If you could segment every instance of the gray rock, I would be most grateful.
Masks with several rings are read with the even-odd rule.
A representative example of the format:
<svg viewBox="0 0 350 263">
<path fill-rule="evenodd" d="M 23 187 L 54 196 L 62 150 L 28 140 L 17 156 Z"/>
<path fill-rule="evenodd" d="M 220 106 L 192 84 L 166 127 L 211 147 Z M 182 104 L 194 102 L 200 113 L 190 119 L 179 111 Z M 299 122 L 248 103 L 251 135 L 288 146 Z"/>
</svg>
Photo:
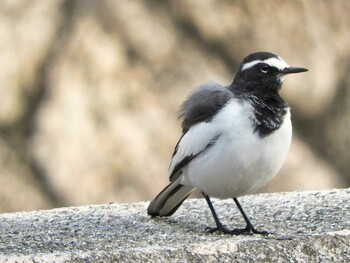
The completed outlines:
<svg viewBox="0 0 350 263">
<path fill-rule="evenodd" d="M 315 192 L 302 192 L 254 195 L 240 198 L 241 203 L 257 228 L 272 232 L 270 236 L 250 235 L 231 236 L 219 234 L 209 234 L 204 231 L 208 225 L 214 224 L 204 199 L 187 200 L 177 213 L 168 218 L 150 218 L 146 213 L 148 202 L 129 204 L 115 204 L 65 208 L 43 211 L 26 212 L 0 215 L 0 262 L 19 262 L 108 262 L 112 261 L 133 262 L 167 262 L 171 261 L 180 262 L 293 262 L 349 262 L 350 258 L 350 189 Z M 214 200 L 214 205 L 223 222 L 231 227 L 240 227 L 245 225 L 232 200 Z"/>
</svg>

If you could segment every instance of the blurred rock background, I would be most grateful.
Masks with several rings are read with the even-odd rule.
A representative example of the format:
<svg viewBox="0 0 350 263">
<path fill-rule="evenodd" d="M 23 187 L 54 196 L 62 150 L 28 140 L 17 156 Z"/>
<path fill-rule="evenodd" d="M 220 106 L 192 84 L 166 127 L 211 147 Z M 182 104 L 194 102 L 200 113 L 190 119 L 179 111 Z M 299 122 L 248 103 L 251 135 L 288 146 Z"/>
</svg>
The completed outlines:
<svg viewBox="0 0 350 263">
<path fill-rule="evenodd" d="M 39 0 L 3 0 L 0 9 L 0 205 L 0 212 L 51 208 L 55 207 L 110 202 L 129 202 L 151 199 L 168 181 L 167 170 L 170 157 L 181 131 L 177 115 L 178 106 L 194 88 L 211 79 L 225 85 L 230 83 L 241 59 L 251 52 L 266 50 L 280 55 L 291 65 L 307 67 L 310 72 L 287 78 L 282 93 L 292 106 L 294 137 L 289 156 L 280 174 L 261 191 L 283 191 L 346 187 L 350 185 L 350 13 L 350 1 L 228 1 L 206 0 L 141 1 Z"/>
</svg>

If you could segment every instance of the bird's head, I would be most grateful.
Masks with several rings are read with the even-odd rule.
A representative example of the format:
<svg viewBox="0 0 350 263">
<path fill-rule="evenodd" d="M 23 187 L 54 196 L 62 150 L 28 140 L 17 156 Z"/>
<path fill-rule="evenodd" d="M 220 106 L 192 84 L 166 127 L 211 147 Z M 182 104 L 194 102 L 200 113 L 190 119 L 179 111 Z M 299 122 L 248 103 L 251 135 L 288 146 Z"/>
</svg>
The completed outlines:
<svg viewBox="0 0 350 263">
<path fill-rule="evenodd" d="M 258 86 L 260 82 L 264 86 L 268 85 L 272 85 L 278 89 L 282 85 L 285 75 L 295 73 L 299 73 L 307 71 L 307 69 L 299 67 L 292 67 L 287 64 L 282 58 L 274 54 L 267 52 L 257 52 L 249 55 L 243 60 L 235 76 L 233 84 L 251 83 L 252 84 L 255 82 Z"/>
</svg>

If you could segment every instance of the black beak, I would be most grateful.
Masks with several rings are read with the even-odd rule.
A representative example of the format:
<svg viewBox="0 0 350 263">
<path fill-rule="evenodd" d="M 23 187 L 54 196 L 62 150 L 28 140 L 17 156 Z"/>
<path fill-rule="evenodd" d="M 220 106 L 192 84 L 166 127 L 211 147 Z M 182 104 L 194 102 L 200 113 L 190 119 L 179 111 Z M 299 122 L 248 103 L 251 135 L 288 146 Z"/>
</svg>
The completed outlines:
<svg viewBox="0 0 350 263">
<path fill-rule="evenodd" d="M 286 74 L 299 73 L 308 71 L 308 69 L 299 67 L 288 67 L 280 71 L 282 74 Z"/>
</svg>

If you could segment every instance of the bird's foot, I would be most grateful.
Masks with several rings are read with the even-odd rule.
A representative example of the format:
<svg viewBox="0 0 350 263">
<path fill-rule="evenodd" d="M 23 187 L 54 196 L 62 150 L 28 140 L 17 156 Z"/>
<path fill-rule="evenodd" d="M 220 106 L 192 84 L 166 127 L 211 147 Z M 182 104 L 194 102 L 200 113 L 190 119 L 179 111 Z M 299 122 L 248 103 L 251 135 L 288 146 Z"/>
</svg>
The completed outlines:
<svg viewBox="0 0 350 263">
<path fill-rule="evenodd" d="M 204 230 L 208 233 L 212 233 L 217 232 L 221 233 L 234 235 L 249 234 L 255 234 L 264 235 L 269 235 L 270 233 L 266 231 L 261 231 L 257 230 L 253 227 L 249 225 L 246 226 L 246 228 L 241 228 L 243 229 L 237 228 L 231 230 L 222 225 L 214 228 L 208 227 Z"/>
<path fill-rule="evenodd" d="M 232 230 L 230 230 L 224 226 L 222 224 L 221 226 L 215 227 L 208 227 L 204 230 L 206 231 L 204 232 L 211 233 L 217 232 L 227 234 L 232 234 L 231 231 Z"/>
<path fill-rule="evenodd" d="M 253 233 L 254 234 L 265 235 L 269 235 L 270 233 L 266 231 L 260 231 L 256 229 L 251 225 L 247 225 L 245 228 L 241 229 L 234 229 L 232 230 L 233 234 L 239 235 L 240 234 L 249 234 Z"/>
<path fill-rule="evenodd" d="M 257 234 L 265 236 L 271 234 L 270 232 L 262 230 L 261 231 L 257 230 L 254 228 L 253 227 L 250 231 L 255 234 Z"/>
</svg>

